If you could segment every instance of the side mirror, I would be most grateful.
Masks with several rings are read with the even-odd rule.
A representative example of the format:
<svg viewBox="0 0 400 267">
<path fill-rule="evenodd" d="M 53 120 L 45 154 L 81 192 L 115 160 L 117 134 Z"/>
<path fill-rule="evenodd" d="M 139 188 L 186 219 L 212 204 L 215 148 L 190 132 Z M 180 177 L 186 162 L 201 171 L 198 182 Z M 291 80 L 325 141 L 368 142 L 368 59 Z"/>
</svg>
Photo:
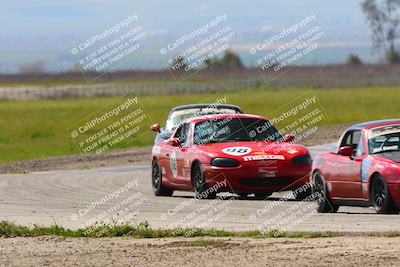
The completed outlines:
<svg viewBox="0 0 400 267">
<path fill-rule="evenodd" d="M 181 145 L 181 140 L 180 142 L 179 138 L 173 138 L 168 141 L 168 142 L 171 146 L 175 146 L 176 147 Z"/>
<path fill-rule="evenodd" d="M 155 132 L 160 133 L 161 132 L 160 127 L 160 125 L 158 124 L 153 124 L 152 126 L 151 124 L 150 130 Z"/>
<path fill-rule="evenodd" d="M 339 155 L 350 157 L 351 156 L 353 152 L 353 148 L 350 146 L 344 146 L 340 148 L 338 152 Z"/>
<path fill-rule="evenodd" d="M 286 142 L 290 143 L 294 141 L 295 137 L 295 136 L 288 134 L 289 135 L 285 135 L 283 138 L 284 142 Z"/>
</svg>

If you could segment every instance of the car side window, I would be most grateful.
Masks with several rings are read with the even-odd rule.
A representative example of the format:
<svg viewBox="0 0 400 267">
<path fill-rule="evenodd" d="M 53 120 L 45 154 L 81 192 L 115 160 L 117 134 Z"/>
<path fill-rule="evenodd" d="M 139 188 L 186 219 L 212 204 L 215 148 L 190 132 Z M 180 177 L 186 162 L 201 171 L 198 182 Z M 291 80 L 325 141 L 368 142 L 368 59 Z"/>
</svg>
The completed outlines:
<svg viewBox="0 0 400 267">
<path fill-rule="evenodd" d="M 182 139 L 182 146 L 184 147 L 188 147 L 190 144 L 190 127 L 189 123 L 185 123 L 183 127 L 183 138 L 185 139 Z"/>
<path fill-rule="evenodd" d="M 179 138 L 180 141 L 182 145 L 182 147 L 188 147 L 190 143 L 190 141 L 189 128 L 190 128 L 188 123 L 184 123 L 183 125 L 179 126 L 175 133 L 174 138 Z"/>
<path fill-rule="evenodd" d="M 176 130 L 174 136 L 174 138 L 181 138 L 183 129 L 183 125 L 180 125 Z"/>
<path fill-rule="evenodd" d="M 363 136 L 364 135 L 360 134 L 359 141 L 358 140 L 357 150 L 355 154 L 356 157 L 359 157 L 364 155 L 364 145 Z"/>
<path fill-rule="evenodd" d="M 344 137 L 340 146 L 340 147 L 349 146 L 351 145 L 352 133 L 351 131 L 350 131 L 346 133 Z"/>
<path fill-rule="evenodd" d="M 340 147 L 349 146 L 351 146 L 353 150 L 353 156 L 355 156 L 358 152 L 358 148 L 360 141 L 362 135 L 360 130 L 355 130 L 353 131 L 348 131 L 345 135 L 343 139 Z M 362 144 L 361 147 L 362 149 Z"/>
</svg>

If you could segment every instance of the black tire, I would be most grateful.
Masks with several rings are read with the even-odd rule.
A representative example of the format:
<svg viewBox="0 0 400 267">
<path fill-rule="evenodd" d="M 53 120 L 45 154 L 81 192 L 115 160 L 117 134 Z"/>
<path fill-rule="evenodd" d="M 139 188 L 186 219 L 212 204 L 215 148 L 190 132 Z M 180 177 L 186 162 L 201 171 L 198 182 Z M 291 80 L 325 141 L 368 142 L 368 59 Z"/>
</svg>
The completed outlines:
<svg viewBox="0 0 400 267">
<path fill-rule="evenodd" d="M 317 171 L 313 173 L 313 179 L 312 194 L 314 197 L 314 199 L 317 203 L 317 212 L 320 213 L 335 213 L 338 211 L 339 207 L 340 206 L 336 205 L 332 202 L 326 189 L 326 184 L 323 175 L 318 171 Z"/>
<path fill-rule="evenodd" d="M 172 196 L 173 192 L 173 190 L 165 187 L 162 182 L 162 173 L 160 170 L 160 168 L 157 160 L 155 158 L 152 163 L 152 186 L 153 192 L 155 196 Z"/>
<path fill-rule="evenodd" d="M 246 193 L 237 193 L 240 199 L 248 199 L 248 195 L 250 194 Z"/>
<path fill-rule="evenodd" d="M 201 199 L 215 199 L 216 197 L 216 192 L 208 192 L 207 189 L 208 189 L 205 180 L 204 174 L 200 163 L 195 163 L 192 169 L 192 180 L 195 193 L 195 197 Z"/>
<path fill-rule="evenodd" d="M 265 192 L 263 193 L 254 193 L 255 198 L 259 200 L 263 200 L 267 198 L 273 194 L 270 192 Z"/>
<path fill-rule="evenodd" d="M 302 201 L 306 199 L 311 196 L 312 192 L 312 190 L 309 186 L 306 190 L 301 189 L 301 187 L 293 191 L 293 194 L 295 198 L 295 200 L 300 201 Z"/>
<path fill-rule="evenodd" d="M 378 175 L 372 179 L 371 184 L 371 203 L 375 209 L 378 214 L 392 214 L 399 213 L 399 209 L 398 208 L 395 204 L 393 200 L 389 190 L 386 182 L 382 176 Z"/>
</svg>

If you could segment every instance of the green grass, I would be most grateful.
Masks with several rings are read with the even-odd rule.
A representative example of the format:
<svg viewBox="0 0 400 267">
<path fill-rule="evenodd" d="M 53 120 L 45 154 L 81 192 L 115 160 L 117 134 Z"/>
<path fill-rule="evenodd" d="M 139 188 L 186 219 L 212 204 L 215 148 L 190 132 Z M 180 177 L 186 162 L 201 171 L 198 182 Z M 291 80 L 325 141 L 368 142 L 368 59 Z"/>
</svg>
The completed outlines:
<svg viewBox="0 0 400 267">
<path fill-rule="evenodd" d="M 116 101 L 118 98 L 97 98 L 93 99 L 42 100 L 22 101 L 0 101 L 0 163 L 12 162 L 52 156 L 78 154 L 79 150 L 68 133 L 67 128 L 94 112 Z M 346 124 L 377 119 L 392 118 L 400 117 L 400 88 L 368 88 L 363 89 L 340 89 L 320 90 L 314 91 L 328 119 L 322 124 Z M 230 93 L 226 95 L 229 103 L 241 106 L 245 112 L 267 116 L 271 116 L 275 111 L 302 94 L 310 92 L 310 89 L 287 89 L 277 90 L 257 89 Z M 158 122 L 163 124 L 170 109 L 175 106 L 192 103 L 213 102 L 218 96 L 201 94 L 197 95 L 147 96 L 139 98 L 151 118 L 148 122 Z M 147 131 L 142 137 L 123 146 L 149 146 L 153 144 L 154 134 Z"/>
<path fill-rule="evenodd" d="M 54 87 L 71 86 L 86 86 L 91 85 L 84 79 L 84 75 L 78 74 L 82 76 L 77 76 L 81 79 L 73 80 L 62 79 L 58 80 L 57 79 L 51 80 L 38 80 L 22 82 L 14 82 L 0 81 L 0 87 L 15 88 L 22 88 L 25 86 L 32 87 L 36 87 L 40 89 L 45 89 Z M 171 79 L 165 78 L 164 80 L 159 78 L 155 81 L 143 79 L 135 79 L 109 80 L 103 80 L 101 76 L 100 78 L 95 80 L 97 84 L 107 84 L 111 86 L 118 85 L 122 85 L 129 84 L 133 86 L 136 84 L 146 83 L 150 83 L 154 82 L 155 83 L 162 82 L 166 84 L 173 83 Z M 93 80 L 97 76 L 93 76 L 95 77 L 89 78 L 89 80 Z M 192 82 L 196 82 L 196 80 L 191 80 Z M 199 81 L 204 82 L 203 79 Z"/>
<path fill-rule="evenodd" d="M 291 233 L 287 232 L 273 231 L 262 233 L 258 231 L 238 232 L 233 232 L 210 229 L 200 229 L 196 228 L 192 229 L 164 230 L 166 229 L 152 229 L 147 222 L 136 224 L 110 225 L 98 224 L 91 228 L 75 230 L 71 230 L 55 225 L 48 227 L 36 226 L 30 227 L 20 226 L 10 222 L 4 221 L 0 221 L 0 237 L 30 237 L 51 235 L 65 237 L 116 237 L 127 236 L 137 238 L 158 238 L 181 237 L 238 237 L 261 238 L 311 238 L 334 237 L 339 236 L 339 233 L 329 232 L 295 232 Z M 205 242 L 194 242 L 189 246 L 202 246 L 213 245 Z"/>
<path fill-rule="evenodd" d="M 0 237 L 27 237 L 46 236 L 50 235 L 64 237 L 92 237 L 96 238 L 107 237 L 119 237 L 126 236 L 136 238 L 160 238 L 183 237 L 226 237 L 265 238 L 329 238 L 343 236 L 387 237 L 400 237 L 400 232 L 393 231 L 387 232 L 348 233 L 330 232 L 285 232 L 274 230 L 264 233 L 257 231 L 235 232 L 211 229 L 201 229 L 197 228 L 189 229 L 168 230 L 164 229 L 152 229 L 147 222 L 142 223 L 117 225 L 113 224 L 97 224 L 91 228 L 71 230 L 55 225 L 48 227 L 44 227 L 36 225 L 32 227 L 21 226 L 7 221 L 0 221 Z M 214 246 L 219 244 L 209 240 L 200 240 L 198 241 L 188 242 L 185 246 Z"/>
</svg>

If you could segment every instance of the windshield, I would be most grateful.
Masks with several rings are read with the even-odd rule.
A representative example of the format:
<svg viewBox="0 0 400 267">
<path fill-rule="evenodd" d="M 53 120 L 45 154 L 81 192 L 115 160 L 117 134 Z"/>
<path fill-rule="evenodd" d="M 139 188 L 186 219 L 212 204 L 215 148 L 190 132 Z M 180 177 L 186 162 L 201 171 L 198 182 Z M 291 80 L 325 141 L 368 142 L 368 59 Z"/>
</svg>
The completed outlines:
<svg viewBox="0 0 400 267">
<path fill-rule="evenodd" d="M 372 154 L 382 153 L 392 151 L 400 151 L 400 125 L 387 125 L 389 126 L 380 127 L 372 129 L 368 131 L 368 143 L 369 153 Z"/>
<path fill-rule="evenodd" d="M 191 109 L 179 110 L 175 111 L 171 113 L 166 123 L 166 130 L 171 131 L 182 122 L 188 119 L 204 115 L 215 114 L 235 114 L 236 110 L 235 109 L 223 108 L 218 109 L 216 108 L 189 108 Z"/>
<path fill-rule="evenodd" d="M 226 119 L 209 120 L 200 122 L 195 125 L 194 136 L 194 144 L 203 144 L 227 142 L 250 141 L 262 141 L 271 142 L 282 141 L 282 137 L 275 127 L 267 120 L 252 118 L 224 118 Z"/>
</svg>

